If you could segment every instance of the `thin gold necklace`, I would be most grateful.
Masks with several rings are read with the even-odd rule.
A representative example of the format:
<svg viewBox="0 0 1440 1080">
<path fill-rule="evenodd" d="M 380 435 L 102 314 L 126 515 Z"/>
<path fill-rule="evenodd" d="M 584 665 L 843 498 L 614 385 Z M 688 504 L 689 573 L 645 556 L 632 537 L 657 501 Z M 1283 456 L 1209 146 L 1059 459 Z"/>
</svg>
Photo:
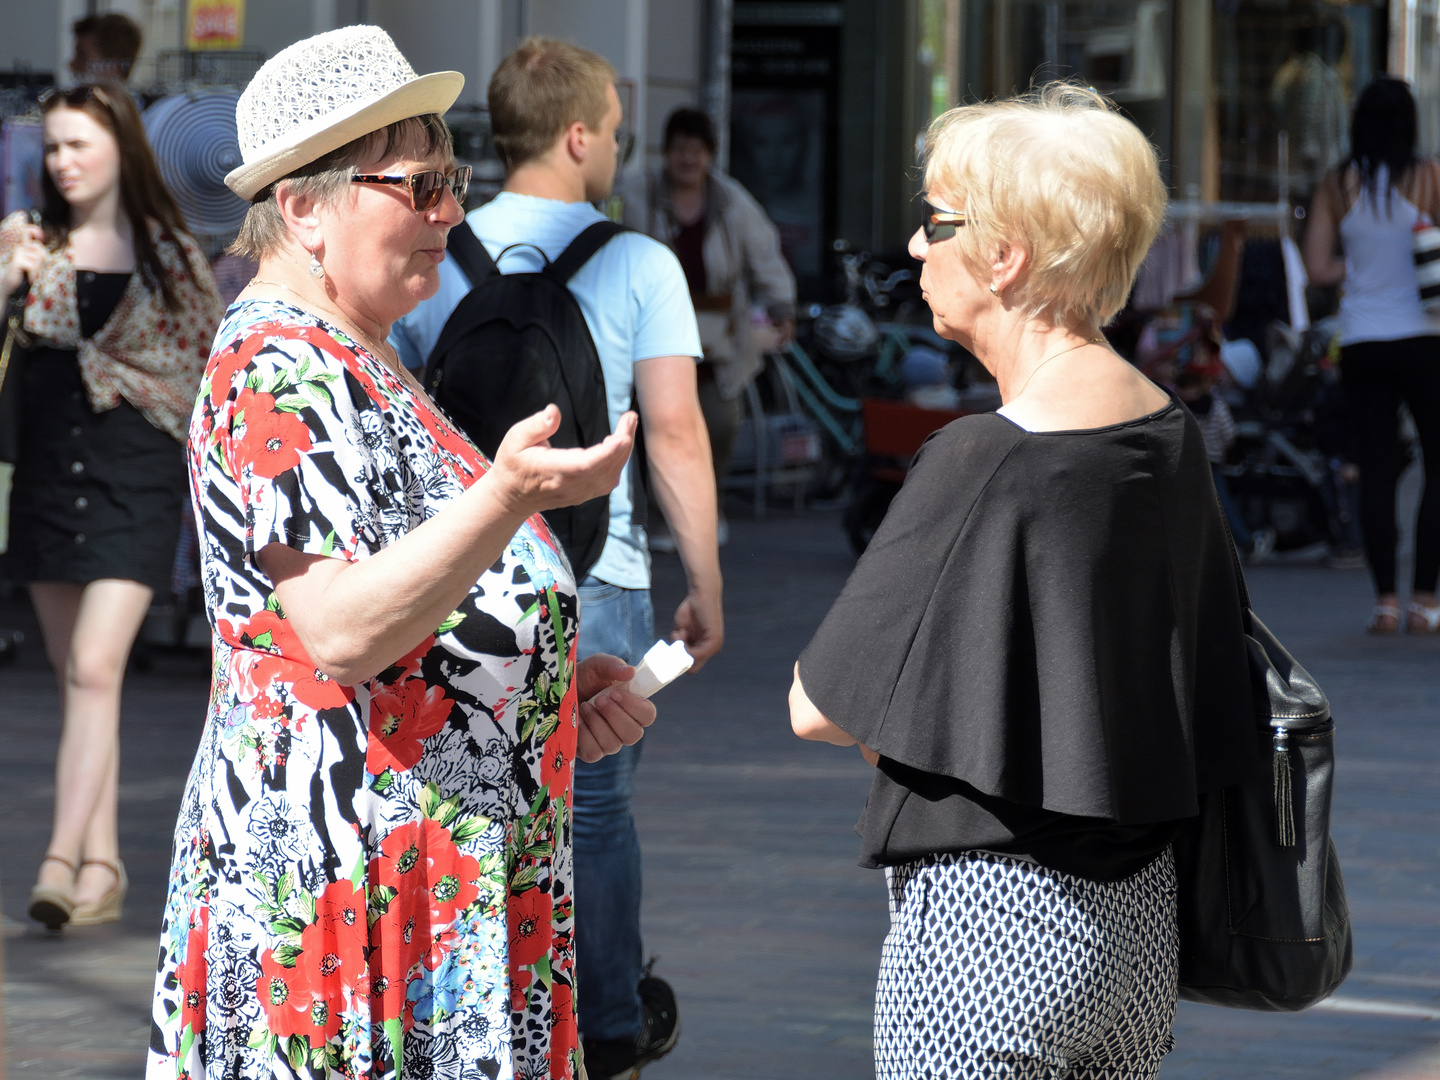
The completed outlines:
<svg viewBox="0 0 1440 1080">
<path fill-rule="evenodd" d="M 361 331 L 352 321 L 339 312 L 317 304 L 312 300 L 286 284 L 255 278 L 250 279 L 249 285 L 262 285 L 278 288 L 290 293 L 310 306 L 322 308 L 320 313 L 338 321 L 344 329 L 348 329 L 373 355 L 380 359 L 405 382 L 413 382 L 413 378 L 399 361 L 398 354 L 393 354 L 393 348 L 389 353 L 378 347 L 376 342 L 368 335 Z"/>
<path fill-rule="evenodd" d="M 1018 392 L 1011 397 L 1012 401 L 1022 395 L 1039 370 L 1052 361 L 1069 353 L 1092 344 L 1097 344 L 1107 340 L 1102 336 L 1097 336 L 1079 344 L 1061 350 L 1042 360 L 1031 372 Z"/>
</svg>

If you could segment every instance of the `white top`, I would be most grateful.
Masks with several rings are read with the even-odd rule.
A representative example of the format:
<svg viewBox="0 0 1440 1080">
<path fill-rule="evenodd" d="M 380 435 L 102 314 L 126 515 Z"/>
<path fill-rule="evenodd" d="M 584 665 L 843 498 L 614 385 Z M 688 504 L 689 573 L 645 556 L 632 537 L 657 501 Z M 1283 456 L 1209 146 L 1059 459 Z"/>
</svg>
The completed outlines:
<svg viewBox="0 0 1440 1080">
<path fill-rule="evenodd" d="M 569 288 L 579 304 L 602 362 L 612 431 L 633 400 L 633 364 L 664 355 L 701 356 L 699 333 L 684 273 L 670 248 L 636 231 L 612 239 L 570 279 Z M 510 244 L 535 244 L 553 261 L 587 226 L 606 219 L 588 202 L 570 203 L 504 192 L 467 216 L 468 223 L 494 259 Z M 591 574 L 607 583 L 629 589 L 650 588 L 650 565 L 644 522 L 632 521 L 631 460 L 609 500 L 609 537 Z M 450 258 L 439 266 L 440 290 L 392 326 L 390 339 L 407 368 L 422 368 L 451 313 L 472 286 Z M 502 273 L 539 271 L 543 266 L 539 255 L 529 246 L 512 250 L 498 266 Z"/>
<path fill-rule="evenodd" d="M 1345 286 L 1339 309 L 1341 345 L 1372 341 L 1391 341 L 1427 335 L 1440 335 L 1440 319 L 1426 314 L 1420 303 L 1411 242 L 1414 225 L 1425 215 L 1389 183 L 1388 170 L 1382 165 L 1377 171 L 1376 198 L 1364 189 L 1338 226 L 1346 263 Z"/>
</svg>

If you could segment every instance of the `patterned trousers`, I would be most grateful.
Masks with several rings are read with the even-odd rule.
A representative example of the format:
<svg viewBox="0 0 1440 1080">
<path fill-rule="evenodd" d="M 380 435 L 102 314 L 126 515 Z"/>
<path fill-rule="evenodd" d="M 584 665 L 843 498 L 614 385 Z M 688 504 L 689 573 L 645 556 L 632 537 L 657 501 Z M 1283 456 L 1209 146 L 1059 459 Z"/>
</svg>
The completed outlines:
<svg viewBox="0 0 1440 1080">
<path fill-rule="evenodd" d="M 1142 870 L 1121 881 L 1102 883 L 1063 874 L 1020 860 L 983 851 L 940 856 L 888 868 L 891 926 L 884 943 L 877 990 L 875 1044 L 878 1080 L 1153 1080 L 1172 1045 L 1171 1028 L 1175 1010 L 1178 949 L 1174 859 L 1169 849 Z"/>
</svg>

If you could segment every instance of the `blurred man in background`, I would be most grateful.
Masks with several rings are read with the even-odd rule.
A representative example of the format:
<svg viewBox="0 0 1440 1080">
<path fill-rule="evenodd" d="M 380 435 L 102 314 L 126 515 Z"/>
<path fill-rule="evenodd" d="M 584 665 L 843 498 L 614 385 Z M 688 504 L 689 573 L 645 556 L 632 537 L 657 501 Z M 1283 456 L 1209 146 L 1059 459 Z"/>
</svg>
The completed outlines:
<svg viewBox="0 0 1440 1080">
<path fill-rule="evenodd" d="M 141 48 L 142 34 L 138 25 L 124 14 L 112 13 L 86 16 L 74 22 L 72 29 L 75 40 L 74 52 L 69 64 L 72 73 L 78 81 L 126 82 Z"/>
</svg>

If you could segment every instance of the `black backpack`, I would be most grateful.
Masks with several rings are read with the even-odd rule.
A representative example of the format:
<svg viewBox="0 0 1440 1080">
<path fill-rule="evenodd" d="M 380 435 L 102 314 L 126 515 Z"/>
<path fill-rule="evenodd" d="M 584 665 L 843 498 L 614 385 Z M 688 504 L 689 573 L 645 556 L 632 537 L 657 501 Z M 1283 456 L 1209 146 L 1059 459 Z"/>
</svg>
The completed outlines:
<svg viewBox="0 0 1440 1080">
<path fill-rule="evenodd" d="M 605 381 L 600 359 L 579 304 L 568 289 L 568 281 L 602 246 L 626 227 L 606 221 L 590 225 L 556 259 L 537 272 L 502 274 L 470 227 L 463 225 L 450 229 L 447 251 L 474 286 L 450 315 L 428 359 L 423 383 L 432 397 L 486 455 L 493 458 L 506 432 L 515 423 L 554 402 L 563 416 L 550 445 L 560 448 L 589 447 L 603 440 L 610 432 Z M 608 495 L 578 505 L 546 511 L 544 517 L 565 550 L 578 581 L 583 580 L 602 552 L 608 532 Z"/>
</svg>

